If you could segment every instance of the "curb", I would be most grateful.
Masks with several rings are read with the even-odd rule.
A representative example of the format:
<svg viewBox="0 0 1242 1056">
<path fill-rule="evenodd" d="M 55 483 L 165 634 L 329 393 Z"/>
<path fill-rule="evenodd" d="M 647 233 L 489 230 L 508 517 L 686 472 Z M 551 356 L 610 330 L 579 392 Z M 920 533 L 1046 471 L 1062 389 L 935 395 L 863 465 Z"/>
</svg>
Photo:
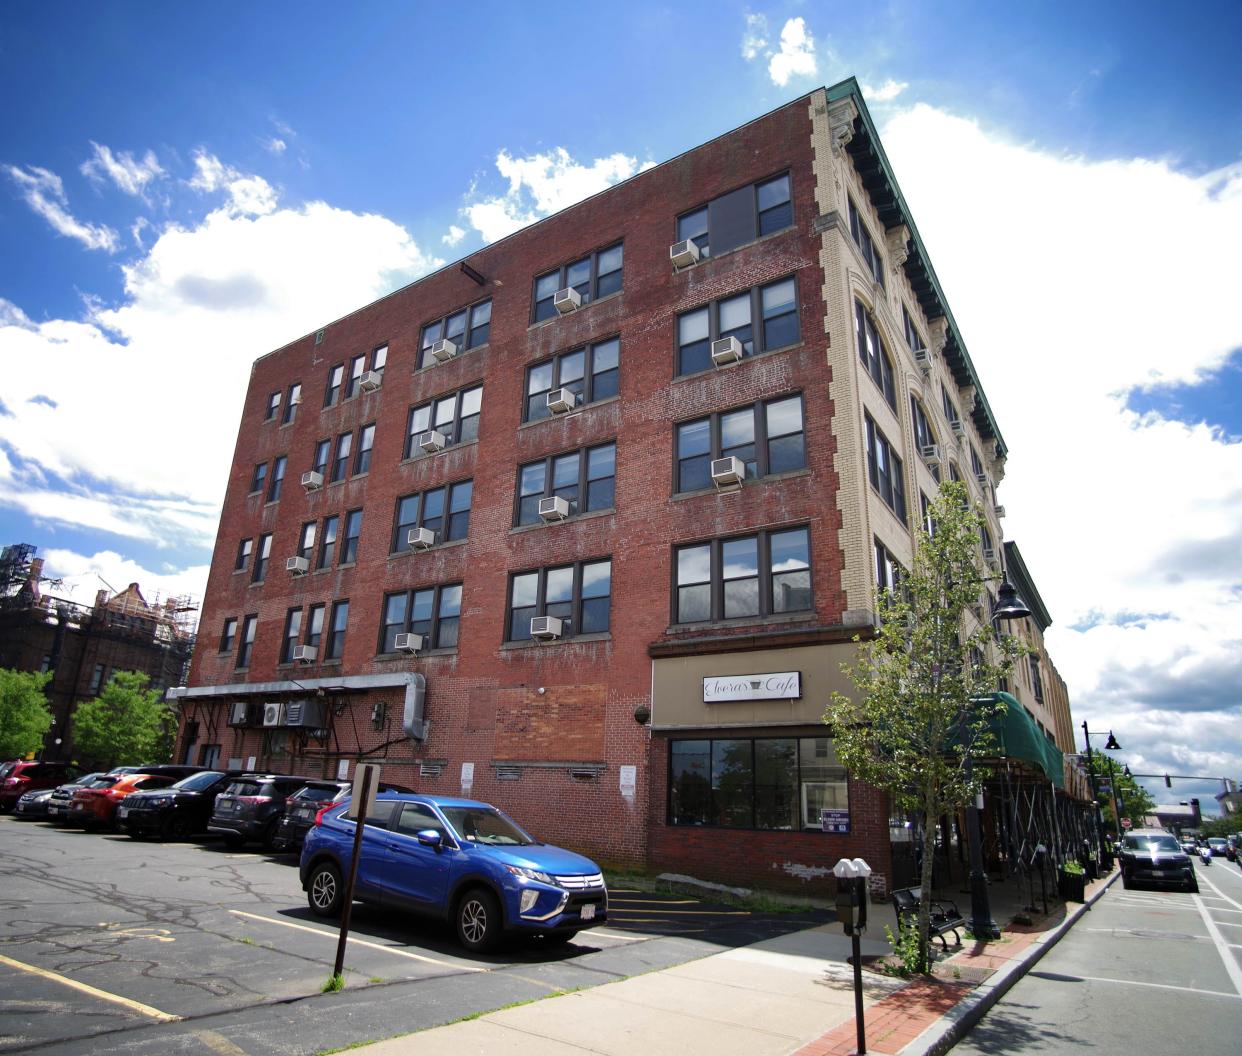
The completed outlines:
<svg viewBox="0 0 1242 1056">
<path fill-rule="evenodd" d="M 1026 955 L 1000 969 L 899 1052 L 899 1056 L 942 1056 L 968 1033 L 979 1021 L 1069 930 L 1104 894 L 1120 875 L 1119 870 L 1113 872 L 1103 885 L 1053 930 L 1045 934 L 1043 941 L 1031 944 Z"/>
</svg>

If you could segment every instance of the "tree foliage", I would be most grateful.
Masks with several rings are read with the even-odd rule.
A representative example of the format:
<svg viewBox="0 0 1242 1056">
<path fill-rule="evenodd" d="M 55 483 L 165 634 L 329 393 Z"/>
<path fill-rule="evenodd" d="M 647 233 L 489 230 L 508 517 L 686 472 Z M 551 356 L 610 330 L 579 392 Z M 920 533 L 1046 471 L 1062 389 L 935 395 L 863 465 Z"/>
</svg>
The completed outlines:
<svg viewBox="0 0 1242 1056">
<path fill-rule="evenodd" d="M 1114 808 L 1114 794 L 1119 794 L 1122 817 L 1129 817 L 1134 828 L 1142 827 L 1146 816 L 1154 813 L 1157 801 L 1135 779 L 1124 774 L 1124 764 L 1118 764 L 1114 759 L 1110 773 L 1108 757 L 1097 751 L 1092 753 L 1091 768 L 1095 774 L 1100 794 L 1098 798 L 1103 810 L 1103 825 L 1106 832 L 1120 833 Z M 1114 793 L 1106 792 L 1111 777 Z"/>
<path fill-rule="evenodd" d="M 79 704 L 73 718 L 75 753 L 82 759 L 102 768 L 120 765 L 166 762 L 168 758 L 166 730 L 171 721 L 171 709 L 160 699 L 157 691 L 146 688 L 149 681 L 147 674 L 133 671 L 115 672 L 98 697 Z"/>
<path fill-rule="evenodd" d="M 44 694 L 44 688 L 53 676 L 49 673 L 24 672 L 0 668 L 0 760 L 24 757 L 42 749 L 44 736 L 52 725 L 53 718 L 49 704 Z"/>
<path fill-rule="evenodd" d="M 837 753 L 852 775 L 889 792 L 897 808 L 916 813 L 923 821 L 922 890 L 931 892 L 935 834 L 939 817 L 966 805 L 977 793 L 986 774 L 975 762 L 994 750 L 989 721 L 1006 706 L 993 695 L 1024 650 L 1012 637 L 995 635 L 985 610 L 982 620 L 971 613 L 973 606 L 990 604 L 985 586 L 995 575 L 983 565 L 980 539 L 986 521 L 980 509 L 969 505 L 966 489 L 960 482 L 945 482 L 929 511 L 935 533 L 917 532 L 913 567 L 902 575 L 897 589 L 877 592 L 876 607 L 879 625 L 873 637 L 861 641 L 857 663 L 842 666 L 858 690 L 853 698 L 835 693 L 823 719 L 832 727 Z M 928 970 L 929 903 L 925 898 L 920 916 L 919 970 Z"/>
</svg>

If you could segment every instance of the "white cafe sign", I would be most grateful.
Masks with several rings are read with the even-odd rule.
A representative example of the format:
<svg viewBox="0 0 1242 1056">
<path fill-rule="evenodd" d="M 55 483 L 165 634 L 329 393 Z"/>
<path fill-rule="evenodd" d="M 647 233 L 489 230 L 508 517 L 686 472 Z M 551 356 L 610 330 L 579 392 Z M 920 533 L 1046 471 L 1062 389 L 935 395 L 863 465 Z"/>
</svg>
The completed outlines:
<svg viewBox="0 0 1242 1056">
<path fill-rule="evenodd" d="M 751 700 L 789 699 L 800 699 L 800 671 L 722 676 L 703 677 L 703 703 Z"/>
</svg>

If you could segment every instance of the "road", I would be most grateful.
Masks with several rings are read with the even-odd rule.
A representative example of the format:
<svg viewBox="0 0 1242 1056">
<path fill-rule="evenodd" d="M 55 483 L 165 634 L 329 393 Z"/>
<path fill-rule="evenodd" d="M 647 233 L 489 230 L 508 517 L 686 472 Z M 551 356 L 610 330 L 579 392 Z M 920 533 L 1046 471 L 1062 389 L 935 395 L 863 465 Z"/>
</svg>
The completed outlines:
<svg viewBox="0 0 1242 1056">
<path fill-rule="evenodd" d="M 953 1050 L 955 1056 L 968 1054 L 1092 1052 L 1092 1056 L 1139 1056 L 1146 1053 L 1175 1052 L 1206 1056 L 1235 1056 L 1242 1051 L 1242 869 L 1218 857 L 1210 867 L 1198 866 L 1199 895 L 1136 887 L 1127 891 L 1116 881 L 1102 898 L 1033 969 L 1004 996 Z"/>
<path fill-rule="evenodd" d="M 343 993 L 324 995 L 319 990 L 331 972 L 338 934 L 333 925 L 309 914 L 294 857 L 228 850 L 212 838 L 180 843 L 135 842 L 124 836 L 90 834 L 2 816 L 0 820 L 0 1051 L 213 1056 L 299 1056 L 432 1026 L 560 991 L 610 982 L 824 922 L 827 913 L 761 914 L 687 898 L 612 887 L 608 925 L 582 932 L 573 943 L 550 949 L 533 940 L 507 943 L 495 956 L 467 956 L 448 926 L 359 905 L 354 908 Z"/>
</svg>

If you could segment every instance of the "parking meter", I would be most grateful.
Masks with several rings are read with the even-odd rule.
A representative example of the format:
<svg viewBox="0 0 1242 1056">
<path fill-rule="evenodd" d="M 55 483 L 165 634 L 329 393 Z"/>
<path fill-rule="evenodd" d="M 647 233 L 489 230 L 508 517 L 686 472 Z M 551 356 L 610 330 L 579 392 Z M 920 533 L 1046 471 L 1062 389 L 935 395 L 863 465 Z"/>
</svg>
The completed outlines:
<svg viewBox="0 0 1242 1056">
<path fill-rule="evenodd" d="M 843 925 L 845 934 L 851 935 L 854 984 L 857 1053 L 866 1054 L 866 1049 L 861 968 L 862 960 L 860 942 L 860 937 L 867 925 L 868 879 L 872 869 L 860 858 L 850 860 L 842 858 L 832 870 L 838 882 L 836 905 L 839 918 Z"/>
<path fill-rule="evenodd" d="M 843 926 L 844 934 L 849 935 L 853 934 L 855 925 L 855 906 L 856 900 L 855 883 L 854 879 L 838 879 L 837 891 L 835 903 L 838 920 Z"/>
</svg>

